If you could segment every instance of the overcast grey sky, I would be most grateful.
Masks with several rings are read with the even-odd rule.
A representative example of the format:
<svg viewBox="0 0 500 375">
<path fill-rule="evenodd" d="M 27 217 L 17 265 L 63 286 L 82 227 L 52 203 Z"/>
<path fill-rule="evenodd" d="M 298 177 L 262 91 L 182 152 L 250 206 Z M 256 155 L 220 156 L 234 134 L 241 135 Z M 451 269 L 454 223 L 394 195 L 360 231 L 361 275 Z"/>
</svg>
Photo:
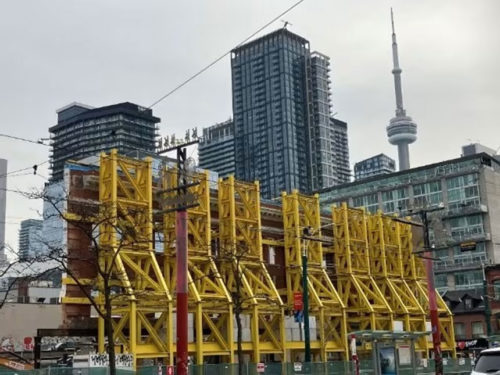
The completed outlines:
<svg viewBox="0 0 500 375">
<path fill-rule="evenodd" d="M 309 40 L 312 48 L 330 56 L 332 64 L 333 104 L 337 117 L 348 122 L 351 163 L 381 152 L 396 158 L 396 148 L 388 143 L 385 128 L 395 109 L 391 70 L 390 7 L 394 7 L 403 83 L 405 108 L 418 124 L 418 139 L 410 148 L 412 167 L 460 156 L 460 145 L 477 140 L 493 148 L 500 147 L 498 119 L 500 72 L 500 1 L 496 0 L 375 0 L 306 0 L 285 17 L 291 24 L 290 29 Z M 56 123 L 56 109 L 74 101 L 100 106 L 126 101 L 148 106 L 183 80 L 237 44 L 279 13 L 293 4 L 296 0 L 187 0 L 183 1 L 115 0 L 5 0 L 0 13 L 0 132 L 33 139 L 48 137 L 48 128 Z M 161 119 L 161 133 L 183 135 L 186 128 L 206 126 L 227 119 L 232 114 L 230 62 L 228 57 L 153 109 Z M 48 160 L 48 147 L 0 138 L 0 157 L 8 159 L 10 171 Z M 17 248 L 18 223 L 22 219 L 37 216 L 41 203 L 27 201 L 9 192 L 7 206 L 7 242 Z M 43 185 L 44 178 L 30 175 L 9 178 L 8 189 L 25 189 Z M 283 25 L 278 21 L 263 32 L 269 32 Z M 41 166 L 40 173 L 46 177 L 50 173 Z"/>
</svg>

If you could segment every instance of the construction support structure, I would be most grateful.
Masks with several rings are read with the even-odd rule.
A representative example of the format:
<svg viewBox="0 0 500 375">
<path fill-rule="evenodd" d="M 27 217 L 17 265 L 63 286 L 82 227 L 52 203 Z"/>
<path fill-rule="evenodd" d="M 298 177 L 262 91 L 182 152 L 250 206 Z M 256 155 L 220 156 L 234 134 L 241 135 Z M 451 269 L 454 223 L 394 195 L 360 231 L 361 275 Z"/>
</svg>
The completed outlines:
<svg viewBox="0 0 500 375">
<path fill-rule="evenodd" d="M 398 320 L 406 332 L 427 331 L 428 307 L 427 285 L 422 260 L 415 256 L 411 222 L 378 214 L 370 215 L 361 209 L 334 206 L 330 216 L 321 213 L 318 196 L 307 196 L 294 192 L 282 195 L 281 207 L 267 204 L 262 211 L 258 183 L 240 182 L 231 177 L 217 182 L 217 195 L 207 173 L 190 172 L 187 191 L 198 204 L 187 210 L 188 274 L 189 354 L 197 364 L 209 362 L 235 362 L 239 340 L 244 359 L 253 362 L 272 359 L 279 361 L 293 361 L 304 349 L 304 342 L 290 339 L 285 332 L 285 322 L 291 315 L 295 293 L 302 292 L 302 254 L 306 253 L 309 265 L 307 278 L 310 318 L 317 326 L 311 338 L 311 348 L 314 360 L 348 359 L 348 332 L 356 330 L 393 331 Z M 175 235 L 177 227 L 174 211 L 165 210 L 161 204 L 174 196 L 178 184 L 176 168 L 162 167 L 161 177 L 153 181 L 151 160 L 126 159 L 114 151 L 107 155 L 102 154 L 99 169 L 99 212 L 94 220 L 99 219 L 99 265 L 112 273 L 111 283 L 116 294 L 112 304 L 114 340 L 120 351 L 134 354 L 134 364 L 143 359 L 154 358 L 173 365 L 175 354 L 175 303 L 171 295 L 177 280 Z M 270 229 L 262 226 L 261 215 L 271 210 L 276 226 L 273 233 L 275 251 L 282 254 L 283 283 L 270 275 L 264 254 L 262 234 Z M 438 297 L 443 350 L 455 355 L 452 315 L 443 300 Z M 104 319 L 98 320 L 98 348 L 101 353 L 105 350 Z M 104 308 L 102 275 L 96 277 L 98 295 L 95 299 L 100 307 Z M 431 343 L 424 338 L 417 342 L 417 348 L 425 358 Z M 323 237 L 322 232 L 325 226 L 333 227 L 333 236 Z M 334 259 L 335 269 L 327 270 L 324 259 Z M 65 304 L 84 303 L 71 297 L 62 300 Z M 307 238 L 302 230 L 307 227 L 311 235 Z M 87 285 L 93 280 L 79 280 Z M 276 233 L 282 233 L 282 242 Z M 153 187 L 157 193 L 153 200 Z M 153 205 L 157 213 L 153 217 Z"/>
</svg>

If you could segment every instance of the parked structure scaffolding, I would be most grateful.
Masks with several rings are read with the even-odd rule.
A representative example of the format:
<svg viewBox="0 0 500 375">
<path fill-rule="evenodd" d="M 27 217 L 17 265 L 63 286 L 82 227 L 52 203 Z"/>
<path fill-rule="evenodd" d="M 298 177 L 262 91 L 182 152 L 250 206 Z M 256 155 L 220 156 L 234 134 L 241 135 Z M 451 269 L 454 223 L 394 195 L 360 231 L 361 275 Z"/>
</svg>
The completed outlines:
<svg viewBox="0 0 500 375">
<path fill-rule="evenodd" d="M 195 354 L 195 363 L 200 364 L 204 363 L 205 356 L 221 356 L 225 362 L 234 362 L 233 319 L 232 300 L 216 265 L 212 251 L 212 240 L 210 198 L 210 188 L 208 172 L 200 173 L 193 172 L 188 177 L 191 185 L 188 189 L 188 194 L 192 194 L 198 205 L 188 209 L 188 310 L 191 318 L 189 322 L 189 330 L 194 334 L 188 348 L 189 352 Z M 177 186 L 177 170 L 173 168 L 163 168 L 161 197 L 163 208 L 164 262 L 163 266 L 165 278 L 170 290 L 174 290 L 176 283 L 176 248 L 175 244 L 176 226 L 175 211 L 164 203 L 169 199 L 173 200 L 178 195 Z"/>
<path fill-rule="evenodd" d="M 426 313 L 403 276 L 403 263 L 401 245 L 401 227 L 409 227 L 409 223 L 403 223 L 392 217 L 379 213 L 369 216 L 367 220 L 369 231 L 369 237 L 370 259 L 372 274 L 394 313 L 394 319 L 402 322 L 404 330 L 408 332 L 426 332 Z M 424 358 L 428 356 L 427 340 L 426 336 L 419 336 L 416 342 L 416 350 L 420 351 Z"/>
<path fill-rule="evenodd" d="M 107 282 L 101 271 L 97 276 L 98 294 L 97 300 L 102 312 L 106 311 L 103 291 L 105 282 L 121 291 L 111 299 L 111 314 L 113 318 L 113 334 L 115 345 L 122 346 L 122 351 L 134 354 L 134 362 L 143 358 L 168 358 L 172 362 L 172 323 L 171 319 L 172 309 L 172 299 L 153 248 L 152 185 L 152 162 L 150 158 L 143 160 L 130 159 L 119 156 L 114 149 L 109 155 L 101 154 L 100 162 L 99 195 L 100 208 L 98 217 L 99 227 L 99 268 L 112 276 Z M 101 353 L 105 350 L 105 320 L 99 315 L 98 322 L 98 348 Z"/>
<path fill-rule="evenodd" d="M 364 209 L 348 209 L 345 203 L 340 208 L 332 207 L 332 219 L 335 226 L 334 233 L 334 247 L 336 270 L 337 287 L 343 302 L 347 307 L 347 324 L 349 332 L 363 330 L 375 330 L 389 331 L 393 330 L 393 311 L 379 287 L 372 276 L 373 262 L 373 257 L 371 257 L 367 234 L 367 218 Z"/>
<path fill-rule="evenodd" d="M 259 184 L 235 181 L 233 177 L 218 181 L 218 194 L 211 194 L 208 174 L 192 172 L 188 192 L 199 205 L 188 210 L 189 308 L 193 323 L 189 352 L 199 364 L 212 360 L 234 362 L 237 350 L 234 314 L 238 312 L 245 323 L 242 346 L 244 356 L 252 362 L 267 360 L 292 361 L 303 351 L 303 342 L 287 338 L 285 334 L 285 316 L 293 311 L 294 292 L 302 292 L 302 252 L 307 252 L 309 266 L 308 279 L 310 315 L 316 322 L 316 336 L 312 336 L 311 347 L 315 360 L 348 359 L 348 332 L 363 330 L 376 331 L 393 331 L 393 320 L 401 320 L 405 331 L 411 333 L 426 331 L 428 300 L 423 260 L 414 256 L 412 223 L 379 214 L 369 216 L 364 210 L 348 208 L 345 204 L 338 208 L 333 207 L 331 217 L 320 213 L 318 196 L 308 196 L 297 193 L 283 194 L 281 206 L 268 204 L 261 211 Z M 134 362 L 153 357 L 172 365 L 175 356 L 174 319 L 175 304 L 170 296 L 176 282 L 175 267 L 175 214 L 163 205 L 177 194 L 177 178 L 175 169 L 163 169 L 163 175 L 153 182 L 151 160 L 126 159 L 113 152 L 101 155 L 99 171 L 99 193 L 84 192 L 98 209 L 93 220 L 99 228 L 99 264 L 112 272 L 111 286 L 122 293 L 112 299 L 114 341 L 121 351 L 134 354 Z M 263 257 L 261 215 L 265 215 L 274 250 L 279 256 L 283 281 L 279 290 L 270 275 Z M 455 355 L 452 317 L 443 300 L 438 297 L 443 350 Z M 98 294 L 96 301 L 100 309 L 105 309 L 103 277 L 98 274 L 95 279 L 66 280 L 65 285 L 97 285 Z M 98 318 L 98 350 L 104 352 L 106 343 L 104 319 Z M 88 299 L 72 295 L 63 299 L 63 304 L 89 304 Z M 335 269 L 328 274 L 323 261 L 335 257 Z M 416 345 L 426 355 L 431 345 L 423 338 Z M 70 250 L 77 251 L 77 234 L 72 227 Z M 154 228 L 164 249 L 153 249 Z M 328 226 L 333 227 L 333 237 L 323 237 L 321 231 Z M 96 180 L 96 170 L 87 173 Z M 153 201 L 153 186 L 159 193 Z M 153 219 L 153 202 L 158 212 Z M 302 230 L 310 226 L 308 237 Z M 76 206 L 72 203 L 67 206 L 70 211 Z"/>
<path fill-rule="evenodd" d="M 413 244 L 413 232 L 414 228 L 410 225 L 401 225 L 399 238 L 401 242 L 402 261 L 403 267 L 403 278 L 408 284 L 411 290 L 426 313 L 429 311 L 429 300 L 425 267 L 422 258 L 415 255 Z M 440 329 L 441 333 L 441 351 L 450 353 L 454 357 L 456 357 L 456 347 L 453 322 L 453 315 L 439 293 L 436 291 L 438 307 Z M 432 349 L 432 342 L 428 342 L 429 349 Z"/>
<path fill-rule="evenodd" d="M 251 337 L 243 342 L 243 351 L 251 354 L 252 362 L 261 362 L 261 354 L 275 354 L 279 356 L 275 359 L 285 360 L 284 305 L 263 261 L 262 246 L 262 233 L 259 182 L 251 183 L 236 181 L 232 175 L 226 179 L 220 179 L 218 184 L 219 260 L 220 272 L 229 291 L 233 294 L 233 298 L 240 298 L 240 302 L 235 305 L 234 309 L 240 309 L 242 317 L 249 316 Z"/>
<path fill-rule="evenodd" d="M 313 240 L 304 238 L 303 229 L 309 227 L 316 238 L 321 239 L 321 227 L 319 201 L 318 196 L 306 196 L 295 191 L 290 194 L 282 193 L 282 202 L 285 251 L 286 283 L 287 287 L 286 294 L 288 309 L 293 311 L 293 297 L 296 292 L 303 292 L 302 285 L 302 252 L 306 251 L 308 262 L 309 314 L 316 320 L 317 330 L 317 336 L 311 339 L 311 349 L 314 356 L 321 361 L 326 361 L 329 353 L 340 353 L 343 358 L 348 358 L 346 316 L 345 311 L 346 307 L 333 284 L 323 265 L 323 249 L 321 240 Z M 299 342 L 288 342 L 286 346 L 295 349 L 302 349 L 303 344 Z"/>
</svg>

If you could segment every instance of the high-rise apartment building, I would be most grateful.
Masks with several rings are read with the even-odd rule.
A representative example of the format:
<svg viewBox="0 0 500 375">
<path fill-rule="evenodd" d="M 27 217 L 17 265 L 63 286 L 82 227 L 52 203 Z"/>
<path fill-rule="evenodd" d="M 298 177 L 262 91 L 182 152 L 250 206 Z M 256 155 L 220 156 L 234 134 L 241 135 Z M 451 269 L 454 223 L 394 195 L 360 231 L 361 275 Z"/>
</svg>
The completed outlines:
<svg viewBox="0 0 500 375">
<path fill-rule="evenodd" d="M 51 155 L 52 181 L 62 180 L 64 164 L 68 159 L 77 160 L 115 148 L 121 153 L 125 154 L 136 151 L 155 152 L 158 129 L 156 125 L 161 120 L 152 114 L 152 110 L 128 102 L 97 108 L 77 103 L 73 103 L 58 110 L 58 123 L 49 129 L 51 136 Z"/>
<path fill-rule="evenodd" d="M 335 185 L 347 183 L 351 181 L 351 172 L 349 160 L 348 135 L 347 132 L 348 130 L 347 123 L 332 117 L 330 120 L 333 128 L 333 132 L 334 142 L 332 146 L 335 151 L 334 154 L 334 166 L 336 171 L 335 176 Z"/>
<path fill-rule="evenodd" d="M 311 53 L 308 40 L 283 28 L 232 50 L 232 76 L 236 177 L 246 181 L 260 180 L 262 197 L 269 198 L 279 196 L 281 192 L 296 189 L 307 192 L 333 185 L 337 182 L 335 128 L 331 119 L 331 107 L 329 69 L 329 57 L 316 52 Z"/>
<path fill-rule="evenodd" d="M 354 207 L 363 207 L 370 212 L 374 213 L 380 210 L 387 214 L 398 214 L 406 216 L 419 211 L 442 206 L 444 209 L 430 213 L 430 238 L 435 250 L 433 256 L 441 260 L 434 263 L 436 287 L 441 290 L 462 290 L 481 289 L 483 284 L 482 266 L 500 264 L 500 205 L 500 192 L 496 186 L 500 186 L 500 161 L 485 153 L 481 153 L 393 173 L 380 175 L 326 189 L 320 192 L 320 203 L 325 210 L 332 205 L 345 202 Z"/>
<path fill-rule="evenodd" d="M 203 133 L 198 145 L 199 167 L 217 172 L 220 177 L 224 177 L 235 174 L 234 130 L 234 124 L 232 119 L 203 129 Z"/>
<path fill-rule="evenodd" d="M 28 219 L 22 221 L 20 226 L 19 235 L 19 245 L 18 250 L 19 260 L 24 261 L 32 258 L 40 254 L 44 249 L 42 237 L 42 231 L 43 221 L 34 219 Z"/>
<path fill-rule="evenodd" d="M 396 171 L 396 161 L 383 153 L 358 162 L 354 166 L 355 180 L 358 180 L 377 175 L 384 174 L 392 173 Z"/>
<path fill-rule="evenodd" d="M 5 236 L 6 214 L 6 203 L 7 181 L 7 160 L 3 159 L 0 159 L 0 265 L 7 260 L 5 250 Z"/>
</svg>

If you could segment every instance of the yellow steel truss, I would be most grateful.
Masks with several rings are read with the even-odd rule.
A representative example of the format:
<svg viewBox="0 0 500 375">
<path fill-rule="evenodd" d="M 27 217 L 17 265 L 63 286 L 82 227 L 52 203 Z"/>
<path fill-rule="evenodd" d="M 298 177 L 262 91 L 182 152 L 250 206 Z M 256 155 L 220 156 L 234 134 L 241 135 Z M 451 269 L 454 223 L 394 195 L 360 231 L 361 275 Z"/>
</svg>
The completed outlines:
<svg viewBox="0 0 500 375">
<path fill-rule="evenodd" d="M 332 207 L 332 216 L 335 227 L 334 232 L 334 249 L 337 274 L 337 288 L 342 299 L 347 308 L 347 318 L 348 331 L 367 330 L 393 330 L 393 311 L 386 299 L 386 295 L 380 288 L 380 283 L 376 283 L 372 275 L 378 272 L 379 262 L 383 262 L 384 254 L 380 251 L 381 247 L 371 242 L 369 248 L 366 215 L 364 209 L 348 209 L 344 202 L 340 208 Z M 370 233 L 370 238 L 377 241 L 380 237 L 374 236 Z"/>
<path fill-rule="evenodd" d="M 134 367 L 136 359 L 154 357 L 169 357 L 171 361 L 171 297 L 160 268 L 152 245 L 153 231 L 152 204 L 152 182 L 151 159 L 142 161 L 125 158 L 118 155 L 115 149 L 109 155 L 101 154 L 100 163 L 99 199 L 100 203 L 99 224 L 99 267 L 112 275 L 110 282 L 114 288 L 119 290 L 112 300 L 112 310 L 115 345 L 123 346 L 124 351 L 134 353 Z M 103 352 L 105 344 L 104 331 L 104 319 L 98 318 L 98 340 L 99 352 Z M 104 280 L 101 274 L 98 278 L 98 290 L 100 294 L 96 299 L 103 310 L 104 299 L 102 295 Z"/>
<path fill-rule="evenodd" d="M 224 180 L 220 179 L 218 185 L 218 198 L 219 246 L 218 250 L 219 268 L 223 279 L 230 293 L 238 293 L 238 285 L 241 285 L 240 292 L 242 300 L 242 314 L 250 318 L 250 338 L 244 338 L 243 351 L 250 353 L 253 361 L 258 363 L 261 359 L 261 354 L 279 354 L 283 360 L 285 354 L 284 307 L 280 296 L 263 262 L 260 208 L 260 194 L 258 182 L 250 183 L 235 181 L 233 175 Z"/>
<path fill-rule="evenodd" d="M 211 246 L 212 242 L 210 200 L 210 189 L 208 172 L 191 174 L 190 180 L 199 184 L 188 188 L 188 192 L 193 195 L 198 206 L 188 209 L 188 299 L 188 311 L 193 317 L 193 326 L 188 328 L 194 332 L 194 344 L 190 343 L 188 348 L 191 353 L 195 355 L 196 363 L 203 363 L 204 356 L 211 355 L 226 357 L 226 361 L 233 362 L 234 350 L 232 320 L 232 301 L 214 261 Z M 175 290 L 176 280 L 176 262 L 175 233 L 176 227 L 175 212 L 166 212 L 163 217 L 164 249 L 164 273 L 170 290 Z M 165 169 L 163 173 L 163 196 L 167 198 L 177 196 L 177 169 Z"/>
<path fill-rule="evenodd" d="M 326 271 L 323 265 L 323 256 L 322 243 L 318 241 L 303 239 L 303 229 L 310 226 L 315 237 L 321 237 L 321 231 L 319 201 L 318 196 L 304 196 L 295 191 L 291 194 L 282 193 L 282 204 L 285 241 L 285 258 L 287 291 L 286 296 L 288 310 L 293 310 L 293 296 L 295 292 L 302 292 L 302 251 L 306 250 L 308 258 L 308 272 L 309 306 L 310 315 L 316 319 L 318 336 L 311 339 L 311 348 L 314 354 L 319 354 L 320 359 L 326 361 L 328 352 L 335 352 L 340 353 L 347 358 L 347 334 L 345 306 Z M 297 349 L 292 342 L 287 342 L 288 347 Z"/>
<path fill-rule="evenodd" d="M 317 320 L 317 336 L 312 336 L 311 349 L 318 359 L 327 360 L 329 352 L 348 357 L 347 330 L 392 330 L 393 319 L 404 320 L 405 331 L 425 331 L 428 306 L 427 287 L 423 262 L 413 254 L 412 225 L 379 214 L 370 216 L 360 209 L 349 209 L 345 204 L 332 210 L 334 245 L 324 249 L 335 254 L 335 273 L 330 277 L 323 265 L 324 257 L 321 236 L 321 226 L 318 196 L 306 196 L 295 192 L 282 195 L 286 289 L 280 295 L 263 261 L 261 214 L 259 184 L 239 182 L 232 177 L 218 182 L 217 205 L 210 206 L 210 187 L 207 173 L 193 173 L 192 180 L 200 183 L 190 186 L 189 191 L 199 205 L 188 210 L 189 311 L 193 317 L 193 341 L 188 345 L 198 364 L 204 362 L 207 356 L 220 356 L 226 361 L 233 361 L 236 350 L 233 314 L 237 286 L 241 285 L 242 317 L 249 322 L 248 337 L 244 334 L 243 351 L 251 356 L 251 361 L 260 362 L 264 354 L 277 354 L 281 360 L 290 360 L 288 353 L 303 349 L 300 341 L 287 341 L 285 334 L 285 311 L 293 311 L 294 292 L 302 292 L 302 250 L 307 251 L 309 264 L 308 283 L 310 302 L 310 316 Z M 172 292 L 175 288 L 175 213 L 166 211 L 158 218 L 159 229 L 163 234 L 164 253 L 155 253 L 153 248 L 152 181 L 151 160 L 142 161 L 125 158 L 112 151 L 109 155 L 101 154 L 99 189 L 99 230 L 100 267 L 112 272 L 110 283 L 117 292 L 112 301 L 112 308 L 115 344 L 134 355 L 134 361 L 143 358 L 163 358 L 171 364 L 175 353 Z M 444 302 L 438 295 L 440 321 L 444 351 L 455 353 L 452 315 Z M 161 183 L 161 198 L 171 198 L 177 195 L 177 178 L 175 170 L 165 168 Z M 103 353 L 105 344 L 103 319 L 98 319 L 99 351 Z M 104 280 L 101 274 L 96 281 L 100 295 L 96 299 L 100 308 L 105 309 L 102 293 Z M 417 343 L 417 349 L 424 351 L 430 346 L 424 338 Z M 304 227 L 311 227 L 314 232 L 310 239 L 304 238 Z M 92 280 L 81 279 L 79 283 L 90 284 Z M 68 296 L 64 303 L 77 303 Z M 273 240 L 273 244 L 280 245 L 281 241 Z"/>
<path fill-rule="evenodd" d="M 404 330 L 411 332 L 426 332 L 426 320 L 425 311 L 408 284 L 404 278 L 402 250 L 401 247 L 401 227 L 407 225 L 396 220 L 379 212 L 375 215 L 369 216 L 368 221 L 371 256 L 372 274 L 394 312 L 394 318 L 403 322 Z M 423 336 L 416 341 L 416 349 L 422 352 L 424 356 L 427 356 L 427 344 L 426 337 Z M 413 261 L 414 255 L 409 253 L 406 260 Z"/>
<path fill-rule="evenodd" d="M 422 258 L 416 257 L 413 252 L 413 230 L 411 225 L 407 224 L 400 224 L 400 235 L 403 269 L 403 277 L 407 282 L 411 290 L 419 302 L 419 305 L 423 307 L 424 311 L 429 312 L 429 300 L 427 286 L 425 266 Z M 450 352 L 454 358 L 456 355 L 455 338 L 454 334 L 453 317 L 451 312 L 439 293 L 436 291 L 438 307 L 442 346 L 442 351 Z M 428 343 L 430 349 L 433 343 Z"/>
</svg>

